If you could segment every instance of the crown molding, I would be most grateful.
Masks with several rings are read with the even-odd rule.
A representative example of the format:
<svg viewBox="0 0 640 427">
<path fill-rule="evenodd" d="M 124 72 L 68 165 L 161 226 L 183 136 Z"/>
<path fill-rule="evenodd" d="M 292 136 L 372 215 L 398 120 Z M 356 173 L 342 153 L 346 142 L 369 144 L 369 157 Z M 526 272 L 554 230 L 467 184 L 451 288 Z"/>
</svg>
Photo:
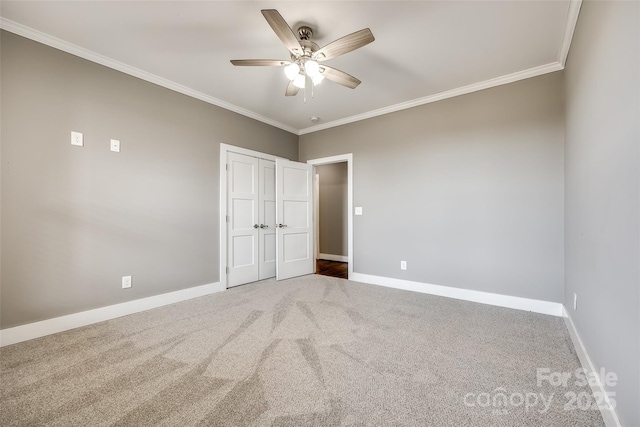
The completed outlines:
<svg viewBox="0 0 640 427">
<path fill-rule="evenodd" d="M 565 26 L 565 30 L 561 47 L 559 55 L 559 62 L 563 67 L 565 66 L 573 36 L 576 27 L 580 9 L 582 4 L 582 0 L 571 0 L 569 3 L 569 8 L 566 22 Z"/>
<path fill-rule="evenodd" d="M 228 110 L 286 131 L 298 135 L 298 129 L 253 112 L 203 93 L 156 75 L 134 67 L 55 37 L 5 18 L 0 17 L 0 28 L 7 31 L 82 58 L 130 75 L 160 86 L 188 96 Z"/>
<path fill-rule="evenodd" d="M 534 77 L 561 70 L 564 68 L 558 61 L 548 64 L 532 68 L 481 82 L 480 82 L 416 99 L 367 112 L 337 120 L 306 128 L 300 130 L 298 135 L 303 135 L 371 118 L 399 111 L 434 102 L 510 83 L 517 81 Z"/>
<path fill-rule="evenodd" d="M 558 61 L 499 77 L 412 100 L 302 129 L 298 129 L 190 88 L 107 57 L 10 20 L 0 17 L 0 28 L 35 41 L 133 76 L 208 103 L 231 111 L 297 135 L 303 135 L 411 108 L 498 86 L 564 69 L 579 13 L 583 0 L 570 0 L 562 44 L 558 56 Z"/>
</svg>

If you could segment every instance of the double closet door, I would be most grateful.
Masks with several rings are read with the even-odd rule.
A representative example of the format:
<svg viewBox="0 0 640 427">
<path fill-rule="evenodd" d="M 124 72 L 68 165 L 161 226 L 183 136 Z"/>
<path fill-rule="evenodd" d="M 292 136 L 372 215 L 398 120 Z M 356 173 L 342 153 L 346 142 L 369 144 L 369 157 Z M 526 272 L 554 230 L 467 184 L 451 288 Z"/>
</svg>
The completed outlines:
<svg viewBox="0 0 640 427">
<path fill-rule="evenodd" d="M 230 152 L 227 159 L 227 286 L 231 287 L 276 276 L 277 280 L 313 273 L 312 169 L 310 165 L 278 159 L 274 161 L 242 154 Z"/>
</svg>

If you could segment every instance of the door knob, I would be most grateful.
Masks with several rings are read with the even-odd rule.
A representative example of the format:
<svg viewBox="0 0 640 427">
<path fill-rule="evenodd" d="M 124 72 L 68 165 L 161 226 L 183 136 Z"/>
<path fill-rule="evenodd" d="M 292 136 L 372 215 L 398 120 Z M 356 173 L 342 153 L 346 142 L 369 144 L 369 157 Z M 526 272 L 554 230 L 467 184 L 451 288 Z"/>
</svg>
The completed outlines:
<svg viewBox="0 0 640 427">
<path fill-rule="evenodd" d="M 258 224 L 254 224 L 253 228 L 257 229 L 258 227 L 259 229 L 259 225 Z"/>
<path fill-rule="evenodd" d="M 263 224 L 261 224 L 260 227 L 262 229 L 267 228 L 270 226 Z"/>
<path fill-rule="evenodd" d="M 282 224 L 278 224 L 279 229 L 280 228 L 283 228 L 288 227 L 286 225 Z"/>
</svg>

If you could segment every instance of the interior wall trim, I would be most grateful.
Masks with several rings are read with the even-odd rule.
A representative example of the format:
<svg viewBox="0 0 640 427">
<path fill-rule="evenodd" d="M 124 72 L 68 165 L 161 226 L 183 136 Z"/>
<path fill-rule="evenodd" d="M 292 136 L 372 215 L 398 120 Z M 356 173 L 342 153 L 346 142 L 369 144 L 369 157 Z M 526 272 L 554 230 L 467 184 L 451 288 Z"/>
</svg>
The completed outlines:
<svg viewBox="0 0 640 427">
<path fill-rule="evenodd" d="M 565 69 L 564 67 L 577 21 L 582 0 L 570 0 L 566 23 L 561 46 L 558 56 L 558 61 L 509 74 L 499 77 L 412 100 L 314 126 L 298 129 L 182 85 L 73 44 L 13 21 L 0 17 L 0 28 L 49 46 L 97 63 L 205 102 L 215 105 L 281 129 L 297 135 L 302 135 L 351 123 L 458 96 Z"/>
<path fill-rule="evenodd" d="M 219 281 L 211 284 L 203 285 L 126 302 L 63 316 L 0 330 L 0 347 L 6 346 L 33 339 L 69 330 L 128 315 L 164 306 L 215 293 L 224 290 Z"/>
<path fill-rule="evenodd" d="M 311 133 L 379 116 L 447 99 L 459 96 L 526 79 L 561 70 L 565 67 L 560 62 L 554 62 L 548 64 L 536 67 L 480 82 L 408 101 L 337 120 L 306 128 L 300 130 L 299 135 Z"/>
<path fill-rule="evenodd" d="M 0 28 L 7 31 L 82 58 L 116 70 L 188 96 L 239 114 L 289 132 L 298 135 L 298 130 L 290 126 L 235 105 L 211 96 L 164 78 L 129 65 L 47 34 L 5 18 L 0 17 Z"/>
<path fill-rule="evenodd" d="M 590 386 L 595 395 L 604 397 L 605 408 L 600 408 L 601 415 L 607 427 L 623 427 L 613 406 L 606 389 L 602 383 L 600 373 L 595 367 L 584 345 L 569 313 L 564 304 L 562 307 L 564 320 L 575 349 L 581 364 L 588 378 L 594 378 L 597 384 Z"/>
<path fill-rule="evenodd" d="M 348 256 L 330 254 L 320 253 L 318 255 L 318 259 L 331 261 L 344 262 L 348 262 L 349 260 Z"/>
<path fill-rule="evenodd" d="M 576 27 L 580 9 L 582 4 L 582 0 L 570 0 L 569 9 L 565 26 L 565 30 L 559 56 L 559 62 L 564 67 L 566 63 L 573 36 Z"/>
<path fill-rule="evenodd" d="M 554 302 L 518 297 L 465 289 L 431 284 L 400 279 L 377 276 L 359 273 L 353 273 L 353 277 L 350 280 L 393 288 L 423 293 L 496 306 L 527 311 L 555 316 L 559 317 L 563 316 L 563 304 Z"/>
</svg>

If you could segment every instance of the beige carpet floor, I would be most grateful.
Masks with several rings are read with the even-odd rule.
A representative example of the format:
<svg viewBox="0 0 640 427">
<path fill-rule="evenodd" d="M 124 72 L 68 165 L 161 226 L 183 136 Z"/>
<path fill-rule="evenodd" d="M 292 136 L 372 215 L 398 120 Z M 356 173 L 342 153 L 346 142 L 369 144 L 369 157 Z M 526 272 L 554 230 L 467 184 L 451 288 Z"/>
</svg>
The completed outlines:
<svg viewBox="0 0 640 427">
<path fill-rule="evenodd" d="M 269 280 L 234 288 L 227 291 L 2 348 L 0 352 L 0 426 L 476 426 L 603 426 L 598 410 L 578 408 L 571 395 L 593 398 L 588 386 L 579 387 L 572 377 L 565 386 L 553 386 L 537 374 L 539 368 L 549 373 L 572 373 L 581 367 L 562 319 L 554 317 L 352 282 L 342 279 L 314 275 L 278 282 Z"/>
</svg>

